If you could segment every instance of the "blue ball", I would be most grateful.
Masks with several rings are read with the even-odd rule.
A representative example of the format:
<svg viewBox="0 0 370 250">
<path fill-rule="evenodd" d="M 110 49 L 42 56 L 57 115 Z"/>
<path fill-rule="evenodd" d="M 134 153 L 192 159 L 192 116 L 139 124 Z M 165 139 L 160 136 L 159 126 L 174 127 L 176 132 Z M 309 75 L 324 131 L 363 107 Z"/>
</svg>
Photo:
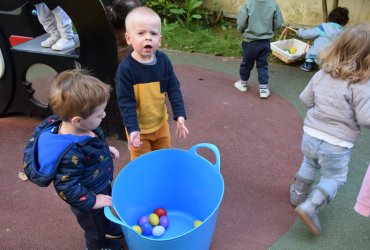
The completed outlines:
<svg viewBox="0 0 370 250">
<path fill-rule="evenodd" d="M 138 221 L 138 225 L 140 226 L 146 222 L 149 222 L 149 217 L 144 215 L 145 216 L 141 216 Z"/>
<path fill-rule="evenodd" d="M 144 222 L 141 226 L 143 234 L 147 236 L 151 235 L 152 234 L 153 226 L 148 222 Z"/>
<path fill-rule="evenodd" d="M 161 215 L 159 224 L 165 228 L 166 229 L 167 229 L 169 225 L 169 221 L 168 217 L 164 215 L 165 216 L 162 216 Z"/>
<path fill-rule="evenodd" d="M 31 14 L 32 12 L 32 15 L 37 16 L 37 10 L 32 10 Z"/>
</svg>

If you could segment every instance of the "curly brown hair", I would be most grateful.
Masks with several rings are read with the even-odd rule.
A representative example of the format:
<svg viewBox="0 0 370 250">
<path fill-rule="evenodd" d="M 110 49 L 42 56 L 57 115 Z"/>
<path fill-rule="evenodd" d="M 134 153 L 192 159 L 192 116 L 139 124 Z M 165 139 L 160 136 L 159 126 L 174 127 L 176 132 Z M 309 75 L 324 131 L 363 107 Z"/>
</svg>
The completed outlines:
<svg viewBox="0 0 370 250">
<path fill-rule="evenodd" d="M 336 7 L 330 12 L 327 18 L 328 23 L 329 22 L 333 22 L 342 25 L 340 26 L 344 26 L 348 23 L 349 19 L 349 10 L 345 7 Z"/>
</svg>

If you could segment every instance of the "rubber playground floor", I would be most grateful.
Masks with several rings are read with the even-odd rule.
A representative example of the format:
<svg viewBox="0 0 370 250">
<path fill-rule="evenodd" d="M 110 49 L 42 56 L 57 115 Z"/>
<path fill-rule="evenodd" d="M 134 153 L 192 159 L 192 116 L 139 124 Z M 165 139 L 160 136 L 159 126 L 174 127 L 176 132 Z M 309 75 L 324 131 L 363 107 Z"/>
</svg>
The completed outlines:
<svg viewBox="0 0 370 250">
<path fill-rule="evenodd" d="M 299 100 L 299 95 L 313 74 L 304 72 L 295 65 L 270 64 L 270 88 L 272 95 L 264 101 L 258 97 L 257 73 L 254 69 L 247 93 L 238 92 L 232 84 L 238 79 L 239 59 L 227 58 L 171 51 L 166 51 L 172 60 L 175 70 L 180 81 L 188 116 L 187 125 L 191 133 L 185 141 L 173 137 L 173 147 L 187 149 L 196 144 L 203 142 L 212 143 L 219 148 L 221 156 L 221 170 L 225 183 L 225 194 L 219 210 L 217 223 L 211 247 L 212 250 L 307 249 L 370 249 L 370 220 L 355 213 L 353 207 L 370 159 L 369 149 L 370 131 L 363 129 L 352 152 L 348 182 L 338 193 L 336 198 L 321 211 L 320 216 L 322 235 L 317 237 L 309 233 L 295 215 L 294 208 L 289 205 L 289 187 L 300 164 L 302 157 L 300 147 L 302 128 L 302 120 L 306 110 Z M 23 148 L 33 128 L 41 119 L 17 115 L 0 118 L 0 239 L 0 249 L 85 249 L 83 235 L 68 206 L 55 193 L 53 187 L 41 188 L 18 178 L 18 174 L 22 169 L 22 154 Z M 115 164 L 117 175 L 129 160 L 126 144 L 113 135 L 108 138 L 109 143 L 119 149 L 121 157 Z M 174 135 L 175 123 L 171 121 L 170 126 Z"/>
</svg>

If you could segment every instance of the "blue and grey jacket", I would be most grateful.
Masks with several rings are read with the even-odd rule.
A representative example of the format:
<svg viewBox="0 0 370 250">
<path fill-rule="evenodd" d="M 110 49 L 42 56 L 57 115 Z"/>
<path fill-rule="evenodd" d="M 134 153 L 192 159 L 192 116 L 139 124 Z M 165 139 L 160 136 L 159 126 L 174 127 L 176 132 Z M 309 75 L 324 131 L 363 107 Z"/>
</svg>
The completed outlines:
<svg viewBox="0 0 370 250">
<path fill-rule="evenodd" d="M 99 127 L 94 132 L 97 137 L 57 134 L 62 120 L 55 116 L 50 116 L 35 128 L 24 150 L 24 171 L 30 181 L 42 187 L 47 187 L 52 181 L 58 195 L 66 202 L 73 207 L 83 212 L 90 212 L 95 204 L 97 194 L 109 194 L 114 168 L 108 145 L 106 144 L 103 132 Z"/>
<path fill-rule="evenodd" d="M 322 23 L 314 28 L 308 29 L 300 29 L 296 32 L 298 36 L 304 39 L 314 39 L 313 45 L 309 49 L 306 54 L 306 59 L 310 59 L 315 60 L 317 59 L 319 53 L 329 46 L 338 36 L 343 29 L 342 25 L 332 22 Z"/>
<path fill-rule="evenodd" d="M 279 7 L 275 0 L 248 0 L 241 8 L 237 18 L 237 29 L 243 33 L 244 41 L 249 42 L 259 40 L 271 39 L 278 28 L 281 27 L 284 21 Z"/>
</svg>

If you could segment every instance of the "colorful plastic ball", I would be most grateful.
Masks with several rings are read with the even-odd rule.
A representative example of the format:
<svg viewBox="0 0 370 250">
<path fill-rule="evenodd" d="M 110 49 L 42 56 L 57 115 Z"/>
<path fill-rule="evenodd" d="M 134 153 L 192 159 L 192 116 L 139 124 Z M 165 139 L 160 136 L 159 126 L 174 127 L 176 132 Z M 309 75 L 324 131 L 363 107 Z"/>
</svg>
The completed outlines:
<svg viewBox="0 0 370 250">
<path fill-rule="evenodd" d="M 159 223 L 159 219 L 158 215 L 154 214 L 156 213 L 151 213 L 153 214 L 150 214 L 149 218 L 149 222 L 154 226 L 157 226 Z"/>
<path fill-rule="evenodd" d="M 198 227 L 198 226 L 203 222 L 199 220 L 195 220 L 194 223 L 194 228 Z"/>
<path fill-rule="evenodd" d="M 142 226 L 142 224 L 146 223 L 144 222 L 149 222 L 149 217 L 147 216 L 141 216 L 138 221 L 138 225 L 141 226 Z"/>
<path fill-rule="evenodd" d="M 155 226 L 152 231 L 153 236 L 159 237 L 163 235 L 165 233 L 165 229 L 164 227 L 159 225 L 160 226 Z"/>
<path fill-rule="evenodd" d="M 141 226 L 135 225 L 131 227 L 137 232 L 137 233 L 141 235 L 142 233 L 142 228 L 140 227 Z"/>
<path fill-rule="evenodd" d="M 153 227 L 149 222 L 145 222 L 141 225 L 142 231 L 143 234 L 148 236 L 152 234 Z"/>
<path fill-rule="evenodd" d="M 164 215 L 160 217 L 159 221 L 159 225 L 163 226 L 166 230 L 167 229 L 169 225 L 169 221 L 168 216 Z"/>
<path fill-rule="evenodd" d="M 166 216 L 167 215 L 167 211 L 165 209 L 161 208 L 158 208 L 154 210 L 154 212 L 157 216 L 158 215 L 159 218 L 163 217 L 161 216 Z"/>
</svg>

